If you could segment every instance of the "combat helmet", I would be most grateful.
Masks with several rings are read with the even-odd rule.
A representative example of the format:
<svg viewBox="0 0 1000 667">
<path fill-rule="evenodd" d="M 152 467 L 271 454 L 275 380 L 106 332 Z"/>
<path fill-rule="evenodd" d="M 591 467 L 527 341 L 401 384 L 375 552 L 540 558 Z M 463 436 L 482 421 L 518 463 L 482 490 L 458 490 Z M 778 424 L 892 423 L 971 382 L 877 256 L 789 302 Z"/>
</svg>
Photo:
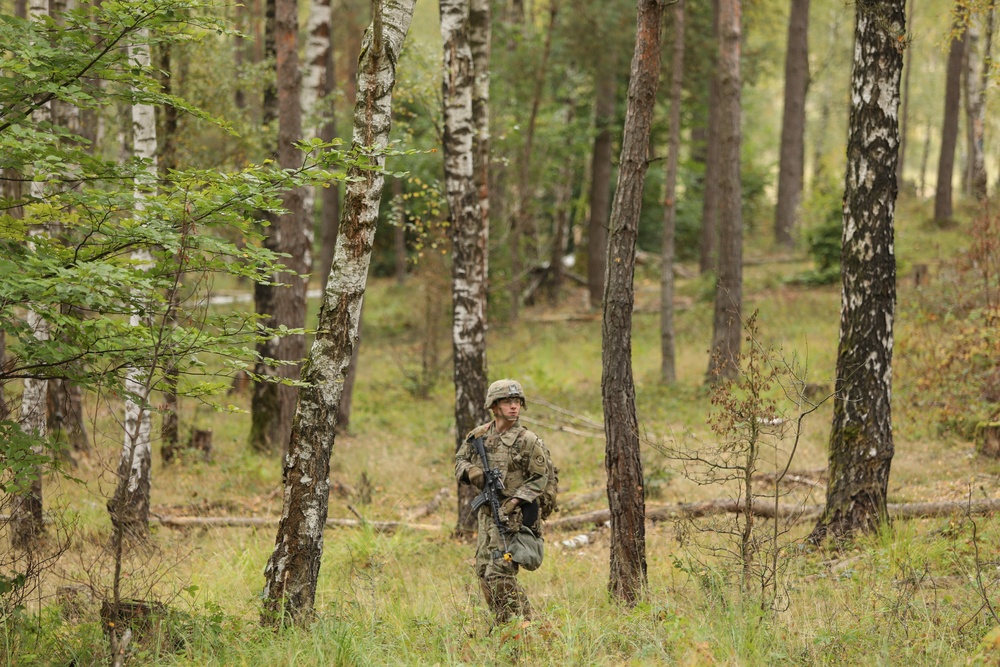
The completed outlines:
<svg viewBox="0 0 1000 667">
<path fill-rule="evenodd" d="M 494 382 L 489 386 L 484 407 L 486 410 L 490 410 L 495 402 L 504 398 L 517 397 L 521 399 L 522 406 L 526 406 L 526 398 L 520 383 L 511 379 L 502 379 Z"/>
</svg>

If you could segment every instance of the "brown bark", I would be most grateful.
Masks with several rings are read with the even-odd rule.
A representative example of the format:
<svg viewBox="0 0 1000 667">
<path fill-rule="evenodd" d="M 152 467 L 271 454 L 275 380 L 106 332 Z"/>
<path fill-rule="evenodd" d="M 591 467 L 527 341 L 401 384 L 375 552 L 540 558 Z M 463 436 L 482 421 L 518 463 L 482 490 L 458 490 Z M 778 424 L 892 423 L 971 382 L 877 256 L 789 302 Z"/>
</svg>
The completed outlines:
<svg viewBox="0 0 1000 667">
<path fill-rule="evenodd" d="M 647 583 L 645 545 L 643 482 L 631 355 L 632 312 L 634 305 L 634 284 L 635 255 L 644 181 L 648 166 L 649 139 L 660 67 L 662 4 L 657 0 L 637 0 L 637 33 L 632 63 L 618 181 L 611 213 L 605 286 L 602 343 L 602 391 L 606 439 L 606 461 L 611 532 L 609 590 L 614 598 L 630 605 L 640 600 Z"/>
<path fill-rule="evenodd" d="M 775 218 L 775 239 L 778 244 L 791 247 L 794 241 L 793 232 L 797 222 L 803 185 L 804 160 L 805 104 L 809 80 L 808 45 L 809 0 L 791 0 L 785 68 L 785 84 L 778 189 Z"/>
<path fill-rule="evenodd" d="M 662 245 L 660 324 L 661 334 L 661 381 L 670 384 L 676 381 L 674 310 L 673 304 L 676 215 L 676 185 L 680 148 L 682 91 L 684 75 L 685 21 L 685 0 L 678 0 L 673 9 L 674 24 L 673 29 L 674 38 L 672 62 L 668 154 L 665 170 L 665 188 Z"/>
<path fill-rule="evenodd" d="M 613 134 L 617 81 L 613 62 L 606 64 L 598 76 L 595 94 L 595 136 L 591 162 L 591 187 L 589 201 L 590 216 L 588 226 L 588 281 L 591 309 L 599 309 L 602 304 L 606 267 L 608 222 L 611 199 L 611 187 Z"/>
<path fill-rule="evenodd" d="M 964 30 L 960 36 L 953 38 L 949 51 L 946 73 L 946 84 L 939 159 L 935 200 L 934 221 L 940 224 L 951 222 L 953 214 L 953 187 L 952 183 L 958 134 L 959 115 L 961 96 L 961 76 L 966 40 Z"/>
<path fill-rule="evenodd" d="M 316 336 L 302 374 L 307 386 L 301 391 L 284 468 L 284 490 L 283 509 L 274 548 L 266 566 L 262 623 L 278 626 L 289 621 L 305 624 L 312 618 L 323 547 L 323 527 L 327 524 L 330 458 L 335 441 L 336 423 L 345 378 L 356 343 L 384 179 L 383 172 L 350 168 L 334 264 L 321 307 Z M 395 66 L 412 18 L 415 0 L 393 0 L 377 5 L 376 19 L 365 35 L 358 71 L 358 98 L 354 115 L 354 148 L 373 147 L 372 163 L 384 168 L 385 157 L 379 152 L 387 146 L 391 120 L 391 96 L 395 81 Z"/>
<path fill-rule="evenodd" d="M 831 431 L 826 508 L 809 538 L 817 542 L 827 535 L 843 536 L 860 530 L 871 530 L 887 518 L 886 497 L 890 467 L 894 451 L 891 416 L 892 347 L 895 297 L 894 210 L 898 188 L 895 176 L 899 136 L 898 121 L 899 92 L 905 42 L 905 0 L 863 0 L 856 4 L 855 42 L 845 186 L 842 252 L 842 301 L 833 420 Z"/>
<path fill-rule="evenodd" d="M 79 386 L 69 380 L 53 379 L 48 381 L 47 394 L 47 408 L 48 432 L 54 434 L 62 433 L 73 452 L 89 453 L 91 449 L 86 426 L 86 417 L 83 405 L 83 393 Z"/>
<path fill-rule="evenodd" d="M 305 324 L 307 283 L 304 277 L 311 269 L 312 232 L 309 218 L 304 209 L 304 188 L 295 188 L 283 195 L 283 206 L 287 212 L 279 216 L 268 216 L 273 227 L 263 243 L 269 250 L 290 255 L 282 261 L 287 269 L 275 275 L 272 281 L 286 286 L 256 284 L 255 301 L 257 312 L 266 316 L 265 325 L 271 327 L 303 328 Z M 296 0 L 277 0 L 275 19 L 276 68 L 278 85 L 278 164 L 286 170 L 301 167 L 302 157 L 294 143 L 302 138 L 300 99 L 300 76 L 297 51 L 298 20 Z M 250 438 L 251 447 L 260 452 L 285 451 L 291 430 L 297 394 L 296 388 L 275 382 L 257 382 L 254 388 L 251 407 L 252 416 Z M 295 363 L 273 367 L 265 363 L 257 363 L 254 373 L 290 380 L 297 380 L 299 376 L 298 362 L 305 356 L 305 337 L 299 334 L 270 338 L 258 345 L 258 352 L 262 357 Z"/>
<path fill-rule="evenodd" d="M 718 378 L 733 378 L 738 371 L 737 362 L 741 345 L 742 271 L 742 196 L 740 174 L 740 98 L 741 0 L 720 0 L 718 30 L 719 38 L 718 89 L 718 128 L 714 143 L 718 146 L 719 246 L 718 268 L 713 325 L 713 334 L 707 379 L 712 383 Z"/>
</svg>

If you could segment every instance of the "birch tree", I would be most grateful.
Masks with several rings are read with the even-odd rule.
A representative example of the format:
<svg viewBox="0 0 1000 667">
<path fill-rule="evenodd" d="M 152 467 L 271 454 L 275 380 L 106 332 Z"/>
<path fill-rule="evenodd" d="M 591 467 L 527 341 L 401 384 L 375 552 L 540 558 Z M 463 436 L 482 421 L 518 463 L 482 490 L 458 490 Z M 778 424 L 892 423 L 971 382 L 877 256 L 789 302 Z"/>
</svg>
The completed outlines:
<svg viewBox="0 0 1000 667">
<path fill-rule="evenodd" d="M 265 316 L 264 323 L 269 328 L 287 327 L 299 331 L 305 325 L 307 285 L 305 275 L 311 270 L 312 226 L 304 209 L 304 187 L 289 189 L 283 198 L 284 214 L 267 216 L 272 227 L 265 241 L 265 247 L 277 253 L 288 254 L 285 262 L 286 270 L 274 275 L 271 284 L 258 284 L 255 289 L 256 312 Z M 298 364 L 305 355 L 305 337 L 301 332 L 268 338 L 257 347 L 261 358 L 278 360 L 281 365 L 274 367 L 264 361 L 256 365 L 255 374 L 276 377 L 281 381 L 258 382 L 254 385 L 250 439 L 252 447 L 258 451 L 286 451 L 298 391 L 288 383 L 299 378 Z M 278 92 L 278 164 L 285 169 L 296 169 L 302 166 L 302 154 L 293 144 L 301 139 L 300 78 L 297 50 L 298 21 L 296 0 L 276 0 L 274 22 Z"/>
<path fill-rule="evenodd" d="M 332 272 L 325 288 L 316 335 L 301 375 L 306 385 L 301 391 L 285 463 L 283 509 L 273 551 L 266 566 L 262 623 L 276 625 L 290 620 L 305 624 L 312 616 L 323 547 L 323 531 L 328 513 L 330 456 L 334 445 L 337 413 L 350 360 L 358 339 L 358 329 L 384 181 L 383 168 L 390 127 L 392 93 L 396 78 L 396 65 L 412 18 L 415 0 L 384 0 L 375 5 L 373 22 L 364 35 L 359 62 L 353 141 L 354 148 L 369 153 L 376 170 L 351 167 Z"/>
<path fill-rule="evenodd" d="M 719 0 L 718 30 L 719 40 L 718 84 L 718 130 L 715 140 L 719 153 L 719 252 L 711 350 L 708 369 L 708 380 L 735 377 L 741 343 L 742 273 L 742 192 L 740 174 L 741 113 L 740 106 L 741 85 L 740 68 L 741 38 L 741 0 Z"/>
<path fill-rule="evenodd" d="M 42 472 L 40 468 L 28 475 L 32 480 L 26 489 L 14 496 L 11 508 L 11 545 L 15 548 L 30 548 L 44 532 Z M 47 390 L 47 380 L 42 378 L 26 377 L 23 385 L 20 415 L 20 424 L 23 431 L 37 439 L 32 448 L 32 453 L 39 457 L 45 454 Z M 28 326 L 37 341 L 49 340 L 49 326 L 45 319 L 29 304 L 26 317 Z M 48 3 L 44 0 L 32 0 L 28 3 L 27 14 L 32 21 L 42 21 L 49 13 Z M 37 125 L 47 123 L 51 116 L 51 103 L 39 105 L 32 115 L 32 121 Z M 45 193 L 42 181 L 34 178 L 30 184 L 30 196 L 36 201 L 43 201 Z M 42 227 L 33 227 L 30 232 L 32 237 L 38 237 L 46 232 Z"/>
<path fill-rule="evenodd" d="M 891 417 L 892 359 L 896 275 L 894 249 L 894 210 L 898 187 L 895 175 L 899 140 L 898 113 L 905 33 L 905 0 L 859 0 L 856 4 L 855 37 L 842 236 L 842 303 L 833 415 L 829 451 L 829 475 L 825 510 L 809 537 L 817 542 L 827 535 L 841 536 L 860 530 L 871 530 L 887 519 L 886 501 L 889 473 L 894 450 Z"/>
<path fill-rule="evenodd" d="M 306 40 L 300 96 L 300 106 L 303 117 L 303 140 L 319 138 L 326 115 L 325 108 L 330 102 L 321 103 L 321 99 L 326 95 L 326 79 L 333 74 L 327 68 L 327 62 L 332 48 L 331 39 L 331 0 L 311 0 L 306 27 Z M 305 188 L 303 195 L 303 209 L 306 216 L 311 222 L 315 204 L 315 188 Z"/>
<path fill-rule="evenodd" d="M 141 538 L 148 535 L 151 461 L 151 417 L 149 407 L 152 376 L 152 368 L 132 367 L 128 370 L 125 385 L 127 393 L 125 404 L 124 440 L 118 463 L 116 489 L 113 497 L 107 505 L 119 541 L 123 535 Z M 152 104 L 138 103 L 132 105 L 132 155 L 146 164 L 148 170 L 137 179 L 135 194 L 135 215 L 141 226 L 145 206 L 145 190 L 155 178 L 157 166 L 157 141 L 155 112 Z M 139 69 L 148 69 L 150 65 L 150 53 L 148 43 L 148 30 L 139 32 L 140 42 L 129 46 L 130 58 Z M 150 326 L 144 319 L 144 313 L 148 310 L 142 305 L 147 295 L 135 294 L 129 321 L 132 327 Z M 139 271 L 149 267 L 152 258 L 149 252 L 144 249 L 132 253 L 132 260 Z"/>
<path fill-rule="evenodd" d="M 488 226 L 482 215 L 475 176 L 478 155 L 474 152 L 474 140 L 477 130 L 473 99 L 476 68 L 469 40 L 470 0 L 440 0 L 440 26 L 444 49 L 442 93 L 444 111 L 443 144 L 446 195 L 450 213 L 449 231 L 452 243 L 452 337 L 455 398 L 456 450 L 460 447 L 466 434 L 483 421 L 487 382 L 486 355 L 486 300 Z M 472 532 L 475 522 L 470 506 L 476 491 L 468 483 L 458 483 L 458 532 Z"/>
<path fill-rule="evenodd" d="M 612 206 L 609 234 L 602 334 L 602 392 L 606 440 L 607 486 L 611 523 L 609 590 L 614 599 L 634 605 L 642 595 L 647 582 L 645 547 L 645 514 L 642 465 L 640 454 L 631 353 L 632 316 L 634 304 L 634 285 L 635 255 L 644 181 L 648 166 L 649 140 L 660 68 L 662 4 L 659 0 L 637 0 L 637 30 L 632 63 L 618 181 Z"/>
<path fill-rule="evenodd" d="M 662 246 L 661 305 L 661 381 L 668 384 L 676 381 L 674 311 L 673 305 L 674 291 L 674 268 L 676 224 L 676 184 L 680 150 L 682 89 L 684 77 L 685 19 L 685 0 L 678 0 L 673 9 L 674 24 L 673 31 L 674 38 L 671 75 L 670 108 L 668 154 L 665 169 L 665 189 Z"/>
</svg>

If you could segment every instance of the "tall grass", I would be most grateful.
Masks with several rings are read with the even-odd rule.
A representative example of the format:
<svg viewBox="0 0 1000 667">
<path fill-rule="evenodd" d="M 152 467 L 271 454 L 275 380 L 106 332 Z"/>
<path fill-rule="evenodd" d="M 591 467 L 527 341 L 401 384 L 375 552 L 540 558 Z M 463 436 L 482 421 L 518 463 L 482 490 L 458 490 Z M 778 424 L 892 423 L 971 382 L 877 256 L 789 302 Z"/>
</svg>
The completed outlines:
<svg viewBox="0 0 1000 667">
<path fill-rule="evenodd" d="M 710 550 L 726 548 L 723 535 L 708 535 L 697 567 L 685 555 L 684 531 L 672 522 L 650 524 L 647 533 L 648 592 L 636 608 L 619 607 L 607 596 L 608 528 L 589 526 L 590 545 L 574 550 L 559 544 L 576 533 L 547 532 L 545 565 L 520 577 L 536 612 L 534 621 L 492 627 L 473 572 L 473 545 L 451 538 L 454 496 L 417 522 L 437 528 L 404 529 L 387 536 L 368 528 L 327 530 L 317 599 L 315 625 L 272 632 L 258 626 L 263 567 L 273 546 L 274 528 L 153 528 L 156 558 L 134 559 L 132 576 L 150 578 L 149 595 L 168 602 L 171 612 L 160 632 L 137 643 L 130 664 L 185 665 L 551 665 L 998 664 L 988 633 L 995 625 L 977 581 L 995 605 L 1000 531 L 992 519 L 969 517 L 903 522 L 849 544 L 815 549 L 797 541 L 787 550 L 788 610 L 768 613 L 741 593 L 736 571 Z M 450 373 L 416 393 L 404 372 L 418 360 L 422 316 L 417 285 L 374 280 L 367 294 L 351 431 L 338 436 L 332 461 L 330 517 L 403 520 L 452 483 L 454 430 Z M 551 318 L 552 309 L 526 309 L 519 324 L 494 322 L 489 335 L 490 377 L 517 376 L 526 388 L 531 426 L 546 440 L 559 467 L 563 504 L 595 491 L 572 512 L 605 507 L 604 437 L 532 399 L 541 399 L 591 421 L 601 421 L 601 336 L 598 318 Z M 74 541 L 30 608 L 2 625 L 3 665 L 97 665 L 110 663 L 94 601 L 74 611 L 56 601 L 56 587 L 100 579 L 95 560 L 111 533 L 105 505 L 118 446 L 112 404 L 93 413 L 100 457 L 86 462 L 74 473 L 84 484 L 47 478 L 46 503 L 58 515 L 72 520 Z M 701 277 L 678 284 L 678 384 L 660 384 L 656 270 L 643 268 L 638 275 L 633 354 L 645 470 L 658 475 L 647 505 L 725 497 L 730 489 L 695 485 L 676 472 L 654 444 L 670 441 L 674 447 L 709 439 L 710 396 L 704 387 L 711 309 Z M 215 451 L 211 463 L 192 458 L 166 468 L 154 460 L 152 501 L 154 514 L 276 516 L 280 511 L 281 470 L 277 459 L 262 457 L 246 448 L 247 415 L 182 404 L 181 422 L 212 428 Z M 753 261 L 747 267 L 747 311 L 757 308 L 762 339 L 798 365 L 808 382 L 833 388 L 840 290 L 788 288 L 782 278 L 802 270 L 806 263 Z M 889 501 L 954 500 L 997 494 L 999 467 L 972 456 L 972 443 L 929 422 L 920 409 L 896 401 L 896 450 Z M 962 242 L 962 228 L 941 231 L 925 225 L 923 209 L 903 202 L 897 236 L 901 265 L 946 262 Z M 792 469 L 824 468 L 830 415 L 826 406 L 809 418 Z M 920 328 L 907 305 L 920 296 L 901 273 L 899 339 L 903 343 Z M 904 396 L 916 370 L 912 361 L 900 364 L 895 381 Z M 369 505 L 349 493 L 365 475 L 374 491 Z M 747 257 L 767 258 L 767 245 L 750 238 Z M 803 502 L 822 502 L 822 490 L 795 492 Z M 250 397 L 234 395 L 224 401 L 246 410 Z M 799 525 L 790 536 L 802 540 L 810 525 Z M 557 311 L 580 314 L 572 304 Z"/>
</svg>

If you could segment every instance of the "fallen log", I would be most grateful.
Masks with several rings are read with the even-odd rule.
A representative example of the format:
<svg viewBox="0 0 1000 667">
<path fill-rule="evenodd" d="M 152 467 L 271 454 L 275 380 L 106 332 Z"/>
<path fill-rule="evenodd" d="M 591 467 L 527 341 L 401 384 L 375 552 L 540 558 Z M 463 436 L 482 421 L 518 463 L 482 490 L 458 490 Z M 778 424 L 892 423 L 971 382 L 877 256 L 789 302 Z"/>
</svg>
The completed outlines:
<svg viewBox="0 0 1000 667">
<path fill-rule="evenodd" d="M 1000 498 L 974 501 L 953 501 L 918 503 L 890 503 L 887 507 L 890 517 L 902 519 L 930 518 L 968 514 L 979 515 L 1000 511 Z M 746 507 L 743 503 L 730 499 L 719 499 L 708 501 L 653 507 L 646 510 L 646 518 L 653 522 L 673 519 L 696 518 L 728 513 L 743 513 Z M 784 518 L 793 522 L 814 519 L 822 513 L 824 505 L 799 505 L 795 504 L 759 502 L 752 507 L 753 515 L 765 518 Z M 610 520 L 610 510 L 603 509 L 582 514 L 546 521 L 546 528 L 557 530 L 576 530 L 592 524 L 602 524 Z"/>
<path fill-rule="evenodd" d="M 199 527 L 258 527 L 277 526 L 281 517 L 244 517 L 234 516 L 212 517 L 182 517 L 156 516 L 155 518 L 162 525 L 172 528 Z M 426 524 L 418 524 L 394 521 L 370 521 L 355 519 L 349 519 L 327 518 L 326 527 L 360 527 L 367 524 L 377 532 L 384 533 L 391 533 L 402 528 L 427 531 L 441 531 L 441 526 Z"/>
</svg>

